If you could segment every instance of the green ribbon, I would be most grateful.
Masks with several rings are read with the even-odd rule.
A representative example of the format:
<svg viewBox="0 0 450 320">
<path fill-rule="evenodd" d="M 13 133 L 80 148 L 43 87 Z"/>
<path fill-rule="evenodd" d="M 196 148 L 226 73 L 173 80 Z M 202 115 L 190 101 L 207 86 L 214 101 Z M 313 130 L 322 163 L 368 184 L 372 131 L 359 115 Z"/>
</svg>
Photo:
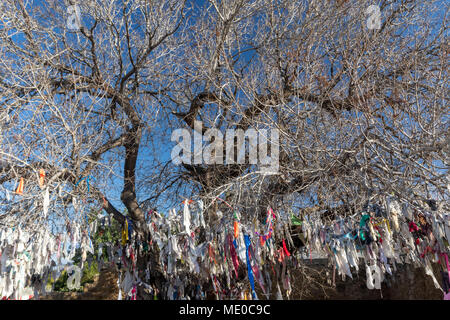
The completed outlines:
<svg viewBox="0 0 450 320">
<path fill-rule="evenodd" d="M 293 225 L 300 226 L 302 225 L 302 220 L 295 216 L 296 215 L 291 214 L 291 222 Z"/>
</svg>

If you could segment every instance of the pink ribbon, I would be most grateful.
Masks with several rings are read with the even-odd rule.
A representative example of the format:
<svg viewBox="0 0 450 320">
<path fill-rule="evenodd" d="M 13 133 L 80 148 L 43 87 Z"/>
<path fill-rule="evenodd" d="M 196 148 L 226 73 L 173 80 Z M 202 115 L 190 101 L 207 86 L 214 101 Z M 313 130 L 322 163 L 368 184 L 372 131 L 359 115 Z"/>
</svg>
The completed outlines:
<svg viewBox="0 0 450 320">
<path fill-rule="evenodd" d="M 228 239 L 230 251 L 231 256 L 235 271 L 236 278 L 238 278 L 238 270 L 239 264 L 237 256 L 236 251 L 233 244 L 231 240 L 231 235 L 228 235 Z"/>
<path fill-rule="evenodd" d="M 268 214 L 266 220 L 266 224 L 268 224 L 268 233 L 264 235 L 262 235 L 257 232 L 254 233 L 261 237 L 262 237 L 262 244 L 264 244 L 271 236 L 273 231 L 272 226 L 272 219 L 269 218 L 273 217 L 275 220 L 276 218 L 276 217 L 272 209 L 270 207 L 268 210 Z"/>
</svg>

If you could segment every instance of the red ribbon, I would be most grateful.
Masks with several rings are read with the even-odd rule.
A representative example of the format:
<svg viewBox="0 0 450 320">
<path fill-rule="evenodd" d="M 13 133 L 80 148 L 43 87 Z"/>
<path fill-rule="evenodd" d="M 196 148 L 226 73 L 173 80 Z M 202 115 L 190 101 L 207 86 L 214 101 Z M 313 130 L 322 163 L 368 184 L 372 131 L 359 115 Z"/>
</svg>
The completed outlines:
<svg viewBox="0 0 450 320">
<path fill-rule="evenodd" d="M 409 224 L 409 231 L 411 232 L 418 231 L 418 227 L 415 223 L 411 221 Z"/>
<path fill-rule="evenodd" d="M 288 256 L 289 258 L 290 254 L 287 249 L 286 244 L 284 238 L 282 241 L 284 251 L 287 257 Z"/>
</svg>

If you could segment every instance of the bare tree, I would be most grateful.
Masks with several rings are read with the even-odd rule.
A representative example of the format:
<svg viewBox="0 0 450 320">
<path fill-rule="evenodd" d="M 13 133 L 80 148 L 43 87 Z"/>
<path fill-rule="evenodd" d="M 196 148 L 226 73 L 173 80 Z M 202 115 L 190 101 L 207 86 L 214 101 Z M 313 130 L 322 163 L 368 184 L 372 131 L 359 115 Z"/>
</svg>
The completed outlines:
<svg viewBox="0 0 450 320">
<path fill-rule="evenodd" d="M 75 219 L 82 223 L 92 208 L 102 208 L 122 223 L 126 220 L 111 197 L 120 192 L 120 202 L 127 210 L 138 241 L 152 241 L 145 213 L 150 209 L 173 206 L 196 195 L 205 203 L 208 234 L 222 227 L 217 211 L 229 210 L 215 199 L 223 194 L 247 221 L 264 220 L 268 206 L 282 212 L 310 208 L 331 218 L 357 212 L 369 201 L 378 201 L 388 194 L 409 202 L 433 199 L 448 202 L 448 78 L 447 7 L 440 1 L 381 1 L 381 28 L 368 29 L 366 10 L 372 1 L 287 0 L 209 1 L 199 7 L 186 1 L 108 1 L 90 0 L 77 4 L 81 15 L 78 21 L 67 8 L 76 4 L 63 1 L 32 2 L 5 0 L 0 5 L 0 103 L 1 144 L 0 183 L 4 192 L 0 223 L 10 226 L 21 225 L 35 231 L 48 223 L 64 230 L 65 223 Z M 204 128 L 235 129 L 277 129 L 280 134 L 279 172 L 274 175 L 261 174 L 255 164 L 185 164 L 176 167 L 161 151 L 168 148 L 170 130 L 184 127 L 193 130 L 195 121 L 203 121 Z M 152 283 L 161 293 L 168 280 L 157 247 L 139 255 L 139 272 L 143 272 L 150 262 Z M 43 215 L 43 195 L 46 189 L 51 193 L 49 215 Z M 12 193 L 22 177 L 25 191 L 21 197 Z M 45 170 L 45 184 L 39 185 L 39 171 Z M 123 182 L 120 190 L 115 190 L 117 181 Z"/>
</svg>

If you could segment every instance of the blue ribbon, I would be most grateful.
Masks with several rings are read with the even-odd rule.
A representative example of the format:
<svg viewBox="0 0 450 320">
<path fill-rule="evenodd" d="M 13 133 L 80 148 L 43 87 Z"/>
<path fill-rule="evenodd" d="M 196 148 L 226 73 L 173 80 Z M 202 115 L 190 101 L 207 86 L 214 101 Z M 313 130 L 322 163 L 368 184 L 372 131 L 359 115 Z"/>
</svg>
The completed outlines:
<svg viewBox="0 0 450 320">
<path fill-rule="evenodd" d="M 127 219 L 128 223 L 128 234 L 130 238 L 133 230 L 132 225 L 132 222 L 133 224 L 132 220 L 127 217 L 124 217 Z"/>
<path fill-rule="evenodd" d="M 352 236 L 352 231 L 349 232 L 345 234 L 337 235 L 332 235 L 331 237 L 335 239 L 341 240 L 342 239 L 351 239 L 355 240 L 358 236 L 357 234 L 354 236 Z"/>
<path fill-rule="evenodd" d="M 83 177 L 79 179 L 75 186 L 76 187 L 77 187 L 79 183 L 83 180 L 86 180 L 87 185 L 88 189 L 88 193 L 90 190 L 89 179 L 92 178 L 93 180 L 92 176 L 88 175 L 88 176 Z"/>
<path fill-rule="evenodd" d="M 244 237 L 246 248 L 246 258 L 247 262 L 248 276 L 252 290 L 252 295 L 254 299 L 256 298 L 255 287 L 255 286 L 252 269 L 250 264 L 249 253 L 249 247 L 251 244 L 250 239 L 248 235 L 244 235 Z"/>
<path fill-rule="evenodd" d="M 365 229 L 367 223 L 368 222 L 366 221 L 370 219 L 370 215 L 363 215 L 360 221 L 360 229 Z M 364 234 L 363 230 L 360 230 L 360 236 L 361 240 L 365 241 L 366 238 Z"/>
</svg>

